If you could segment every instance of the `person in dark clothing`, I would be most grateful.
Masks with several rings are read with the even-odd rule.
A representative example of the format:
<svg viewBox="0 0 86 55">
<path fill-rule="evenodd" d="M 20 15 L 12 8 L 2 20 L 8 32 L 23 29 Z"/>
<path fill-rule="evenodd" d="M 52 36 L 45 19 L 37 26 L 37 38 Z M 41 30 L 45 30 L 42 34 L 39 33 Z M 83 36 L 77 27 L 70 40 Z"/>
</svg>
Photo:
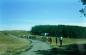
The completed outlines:
<svg viewBox="0 0 86 55">
<path fill-rule="evenodd" d="M 51 44 L 52 42 L 52 40 L 50 36 L 48 39 L 48 40 Z"/>
<path fill-rule="evenodd" d="M 57 43 L 57 37 L 55 38 L 56 40 L 56 45 Z"/>
</svg>

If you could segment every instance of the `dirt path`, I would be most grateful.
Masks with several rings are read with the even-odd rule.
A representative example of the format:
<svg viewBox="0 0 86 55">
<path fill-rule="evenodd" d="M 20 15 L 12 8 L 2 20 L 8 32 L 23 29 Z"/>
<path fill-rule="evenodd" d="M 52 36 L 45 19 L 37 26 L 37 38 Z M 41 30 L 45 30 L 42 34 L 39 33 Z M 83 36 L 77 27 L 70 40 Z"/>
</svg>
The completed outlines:
<svg viewBox="0 0 86 55">
<path fill-rule="evenodd" d="M 36 40 L 30 40 L 32 41 L 32 45 L 33 45 L 32 49 L 31 49 L 28 51 L 21 54 L 19 55 L 41 55 L 39 54 L 38 54 L 34 51 L 43 50 L 47 50 L 51 48 L 50 45 L 44 42 Z"/>
</svg>

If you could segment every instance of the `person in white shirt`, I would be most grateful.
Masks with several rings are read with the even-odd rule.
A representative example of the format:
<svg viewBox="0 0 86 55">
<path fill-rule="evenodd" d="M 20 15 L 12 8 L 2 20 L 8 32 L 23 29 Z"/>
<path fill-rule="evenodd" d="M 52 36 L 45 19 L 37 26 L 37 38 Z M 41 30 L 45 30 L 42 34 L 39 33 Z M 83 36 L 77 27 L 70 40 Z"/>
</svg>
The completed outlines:
<svg viewBox="0 0 86 55">
<path fill-rule="evenodd" d="M 59 39 L 60 45 L 61 48 L 62 46 L 63 36 L 62 38 L 62 35 Z"/>
</svg>

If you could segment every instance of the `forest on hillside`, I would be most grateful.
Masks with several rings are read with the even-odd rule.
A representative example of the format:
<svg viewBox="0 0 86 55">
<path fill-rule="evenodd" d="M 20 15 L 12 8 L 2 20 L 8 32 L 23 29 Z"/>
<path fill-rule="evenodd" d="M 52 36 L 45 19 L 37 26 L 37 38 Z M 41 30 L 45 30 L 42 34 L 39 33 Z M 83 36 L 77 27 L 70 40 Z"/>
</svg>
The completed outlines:
<svg viewBox="0 0 86 55">
<path fill-rule="evenodd" d="M 48 36 L 53 36 L 58 37 L 62 36 L 68 38 L 86 38 L 86 27 L 79 26 L 65 25 L 38 25 L 33 27 L 32 26 L 31 33 L 31 34 L 36 35 L 42 35 L 44 33 L 48 33 Z"/>
</svg>

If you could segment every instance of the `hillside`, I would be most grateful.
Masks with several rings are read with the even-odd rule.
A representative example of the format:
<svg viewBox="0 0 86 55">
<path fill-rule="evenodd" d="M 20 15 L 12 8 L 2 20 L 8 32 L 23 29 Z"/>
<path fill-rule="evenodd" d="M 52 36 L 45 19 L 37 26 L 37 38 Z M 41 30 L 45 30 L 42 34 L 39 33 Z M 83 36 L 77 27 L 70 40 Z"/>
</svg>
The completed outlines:
<svg viewBox="0 0 86 55">
<path fill-rule="evenodd" d="M 6 33 L 0 32 L 0 54 L 4 54 L 11 53 L 12 54 L 16 52 L 16 51 L 20 51 L 20 50 L 28 47 L 29 45 L 30 47 L 30 41 L 29 40 L 20 38 L 9 33 Z"/>
</svg>

